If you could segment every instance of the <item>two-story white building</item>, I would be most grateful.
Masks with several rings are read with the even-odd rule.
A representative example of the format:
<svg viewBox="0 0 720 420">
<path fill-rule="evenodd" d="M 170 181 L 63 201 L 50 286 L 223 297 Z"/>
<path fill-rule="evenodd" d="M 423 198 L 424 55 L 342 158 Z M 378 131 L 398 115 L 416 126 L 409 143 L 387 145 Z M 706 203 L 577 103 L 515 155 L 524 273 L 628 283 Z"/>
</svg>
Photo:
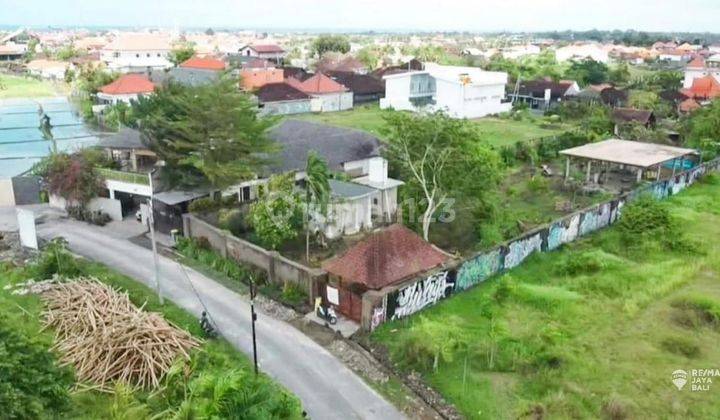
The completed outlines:
<svg viewBox="0 0 720 420">
<path fill-rule="evenodd" d="M 432 112 L 440 110 L 455 118 L 477 118 L 509 111 L 512 105 L 505 101 L 505 88 L 508 78 L 507 72 L 489 72 L 473 67 L 445 66 L 426 62 L 424 70 L 406 72 L 384 76 L 386 87 L 385 98 L 380 100 L 380 108 L 392 108 L 398 110 L 418 111 L 425 110 Z"/>
<path fill-rule="evenodd" d="M 169 55 L 172 49 L 171 40 L 168 36 L 156 34 L 137 34 L 121 34 L 115 39 L 100 50 L 100 59 L 107 65 L 110 70 L 127 73 L 128 72 L 141 72 L 151 69 L 163 69 L 172 67 L 172 63 L 169 60 Z"/>
</svg>

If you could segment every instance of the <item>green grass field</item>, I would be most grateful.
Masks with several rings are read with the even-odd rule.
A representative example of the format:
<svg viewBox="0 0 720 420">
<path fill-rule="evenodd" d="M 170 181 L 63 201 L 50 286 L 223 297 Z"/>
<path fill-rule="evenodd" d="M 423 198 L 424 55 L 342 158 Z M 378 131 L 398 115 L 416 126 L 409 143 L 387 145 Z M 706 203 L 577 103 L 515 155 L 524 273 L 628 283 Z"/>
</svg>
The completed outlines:
<svg viewBox="0 0 720 420">
<path fill-rule="evenodd" d="M 690 251 L 672 251 L 657 238 L 639 239 L 628 248 L 617 226 L 591 235 L 556 252 L 535 255 L 519 268 L 407 319 L 384 324 L 371 338 L 387 346 L 393 359 L 403 368 L 417 370 L 469 419 L 522 418 L 720 418 L 720 379 L 707 391 L 691 391 L 689 383 L 681 392 L 671 383 L 671 373 L 678 369 L 720 369 L 720 245 L 717 240 L 720 235 L 720 178 L 713 176 L 667 201 L 671 214 L 685 236 Z M 437 371 L 432 368 L 435 353 L 439 355 Z"/>
<path fill-rule="evenodd" d="M 549 128 L 543 128 L 537 120 L 526 120 L 516 121 L 511 119 L 483 118 L 473 120 L 489 143 L 496 146 L 500 146 L 561 133 L 570 128 L 559 124 Z M 363 130 L 380 137 L 382 136 L 381 131 L 384 124 L 382 116 L 385 111 L 375 105 L 357 106 L 349 111 L 309 114 L 287 117 L 293 119 L 298 119 Z"/>
<path fill-rule="evenodd" d="M 62 83 L 57 83 L 46 81 L 38 80 L 31 78 L 0 74 L 0 99 L 23 98 L 51 97 L 66 93 L 67 89 Z"/>
</svg>

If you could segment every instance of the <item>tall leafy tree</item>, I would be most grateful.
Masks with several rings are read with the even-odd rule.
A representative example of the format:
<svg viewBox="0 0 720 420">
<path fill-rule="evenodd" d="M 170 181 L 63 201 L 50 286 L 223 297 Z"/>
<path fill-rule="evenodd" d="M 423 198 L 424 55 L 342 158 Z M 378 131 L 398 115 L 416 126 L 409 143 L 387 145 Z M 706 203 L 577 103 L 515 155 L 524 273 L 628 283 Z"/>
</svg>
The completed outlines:
<svg viewBox="0 0 720 420">
<path fill-rule="evenodd" d="M 309 261 L 310 255 L 309 248 L 310 228 L 309 224 L 310 208 L 324 217 L 327 215 L 331 192 L 329 182 L 331 175 L 326 162 L 313 151 L 308 156 L 305 171 L 306 176 L 305 181 L 305 199 L 306 209 L 304 219 L 304 224 L 306 236 L 306 261 Z"/>
<path fill-rule="evenodd" d="M 453 210 L 448 206 L 458 199 L 467 202 L 474 200 L 481 201 L 484 195 L 493 190 L 500 180 L 502 167 L 499 155 L 484 142 L 475 125 L 465 120 L 454 119 L 441 112 L 428 115 L 417 115 L 395 112 L 385 114 L 386 128 L 384 133 L 387 144 L 385 150 L 391 166 L 407 183 L 403 190 L 408 191 L 406 198 L 412 198 L 422 213 L 419 221 L 423 237 L 428 240 L 431 223 L 435 220 L 437 214 L 441 212 L 441 220 L 451 222 Z"/>
<path fill-rule="evenodd" d="M 222 78 L 218 82 L 196 87 L 188 87 L 172 84 L 159 89 L 154 95 L 140 100 L 133 113 L 140 116 L 136 123 L 144 134 L 149 146 L 166 164 L 171 183 L 184 186 L 196 186 L 204 183 L 219 188 L 223 188 L 248 178 L 261 169 L 267 155 L 276 149 L 267 135 L 268 129 L 275 124 L 276 119 L 259 117 L 256 107 L 247 94 L 239 91 L 235 81 L 229 78 Z"/>
<path fill-rule="evenodd" d="M 319 57 L 322 57 L 327 52 L 336 52 L 344 54 L 350 51 L 350 43 L 346 36 L 339 35 L 320 35 L 312 42 L 311 51 Z"/>
<path fill-rule="evenodd" d="M 191 58 L 195 53 L 195 49 L 193 45 L 189 43 L 183 43 L 175 46 L 171 51 L 168 58 L 172 63 L 176 66 Z"/>
</svg>

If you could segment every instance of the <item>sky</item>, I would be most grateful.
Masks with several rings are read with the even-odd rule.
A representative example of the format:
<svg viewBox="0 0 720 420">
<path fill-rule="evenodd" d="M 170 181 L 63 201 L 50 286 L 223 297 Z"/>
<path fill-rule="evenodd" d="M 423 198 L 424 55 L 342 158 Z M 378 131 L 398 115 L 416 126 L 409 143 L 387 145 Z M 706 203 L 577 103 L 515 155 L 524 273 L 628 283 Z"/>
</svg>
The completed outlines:
<svg viewBox="0 0 720 420">
<path fill-rule="evenodd" d="M 475 32 L 609 29 L 657 31 L 720 32 L 720 0 L 416 0 L 57 0 L 0 0 L 0 25 L 41 27 L 56 26 L 108 26 L 200 28 L 297 29 L 343 31 L 372 30 L 466 30 Z"/>
</svg>

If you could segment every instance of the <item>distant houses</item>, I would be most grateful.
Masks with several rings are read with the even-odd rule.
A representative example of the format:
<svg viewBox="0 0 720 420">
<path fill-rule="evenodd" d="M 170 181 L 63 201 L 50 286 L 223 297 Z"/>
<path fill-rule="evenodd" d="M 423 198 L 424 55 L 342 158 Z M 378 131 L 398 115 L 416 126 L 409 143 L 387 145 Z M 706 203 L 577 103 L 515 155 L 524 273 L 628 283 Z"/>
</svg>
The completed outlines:
<svg viewBox="0 0 720 420">
<path fill-rule="evenodd" d="M 240 48 L 238 52 L 241 57 L 250 57 L 259 58 L 267 60 L 271 60 L 278 64 L 282 63 L 287 54 L 283 48 L 275 44 L 253 44 L 249 45 L 246 45 Z"/>
<path fill-rule="evenodd" d="M 511 110 L 511 104 L 505 100 L 505 89 L 508 79 L 507 72 L 489 72 L 473 67 L 445 66 L 427 63 L 424 69 L 386 75 L 383 78 L 386 84 L 385 98 L 380 100 L 380 107 L 411 111 L 430 110 L 443 110 L 453 117 L 460 118 L 478 118 Z"/>
<path fill-rule="evenodd" d="M 155 85 L 144 74 L 122 74 L 118 79 L 100 88 L 96 96 L 101 104 L 114 105 L 120 102 L 128 104 L 132 101 L 136 101 L 140 96 L 147 95 L 153 93 L 155 89 Z"/>
<path fill-rule="evenodd" d="M 509 96 L 515 104 L 519 102 L 526 103 L 533 109 L 547 109 L 551 106 L 575 97 L 580 93 L 580 89 L 576 81 L 566 80 L 557 82 L 546 79 L 539 79 L 538 80 L 520 81 L 515 87 L 511 86 L 514 90 Z"/>
</svg>

